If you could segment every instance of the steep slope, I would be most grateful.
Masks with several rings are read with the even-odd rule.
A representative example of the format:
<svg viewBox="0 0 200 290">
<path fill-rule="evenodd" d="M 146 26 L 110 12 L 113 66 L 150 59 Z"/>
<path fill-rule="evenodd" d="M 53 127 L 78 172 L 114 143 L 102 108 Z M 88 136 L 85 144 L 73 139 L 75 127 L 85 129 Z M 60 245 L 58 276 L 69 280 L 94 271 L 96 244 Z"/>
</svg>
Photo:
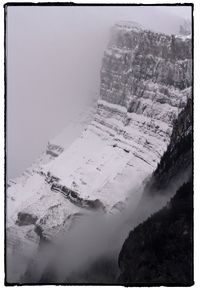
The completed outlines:
<svg viewBox="0 0 200 290">
<path fill-rule="evenodd" d="M 173 191 L 174 186 L 177 186 L 186 181 L 177 191 L 175 195 L 165 207 L 135 228 L 129 235 L 123 246 L 119 256 L 119 265 L 121 270 L 121 274 L 119 280 L 122 283 L 145 284 L 154 284 L 165 285 L 169 284 L 180 285 L 193 285 L 193 197 L 192 174 L 192 100 L 189 99 L 185 108 L 180 114 L 174 125 L 170 143 L 151 179 L 147 184 L 145 189 L 145 193 L 141 201 L 141 205 L 146 202 L 147 197 L 153 200 L 154 197 L 168 192 Z"/>
<path fill-rule="evenodd" d="M 100 98 L 97 103 L 96 111 L 88 126 L 82 127 L 83 133 L 79 127 L 80 136 L 69 146 L 68 138 L 70 134 L 68 130 L 49 144 L 45 154 L 39 160 L 25 175 L 9 183 L 9 187 L 7 191 L 7 227 L 8 251 L 10 255 L 19 251 L 24 255 L 22 249 L 24 244 L 28 245 L 27 255 L 31 256 L 33 251 L 37 249 L 40 240 L 51 241 L 57 238 L 58 234 L 72 229 L 77 222 L 95 211 L 113 213 L 120 210 L 124 205 L 129 189 L 134 187 L 135 201 L 136 205 L 141 197 L 138 193 L 142 183 L 155 169 L 169 142 L 174 120 L 185 105 L 191 94 L 191 70 L 192 66 L 191 53 L 191 40 L 156 33 L 148 31 L 133 23 L 120 23 L 113 28 L 109 45 L 104 55 L 101 72 Z"/>
<path fill-rule="evenodd" d="M 177 177 L 181 177 L 184 172 L 190 173 L 192 169 L 192 140 L 193 136 L 192 127 L 192 100 L 190 97 L 187 102 L 186 106 L 183 111 L 179 114 L 178 118 L 174 123 L 174 128 L 171 136 L 171 140 L 166 152 L 164 153 L 162 157 L 159 165 L 153 174 L 151 181 L 147 186 L 147 191 L 151 192 L 167 187 L 167 184 L 171 183 L 177 179 Z"/>
</svg>

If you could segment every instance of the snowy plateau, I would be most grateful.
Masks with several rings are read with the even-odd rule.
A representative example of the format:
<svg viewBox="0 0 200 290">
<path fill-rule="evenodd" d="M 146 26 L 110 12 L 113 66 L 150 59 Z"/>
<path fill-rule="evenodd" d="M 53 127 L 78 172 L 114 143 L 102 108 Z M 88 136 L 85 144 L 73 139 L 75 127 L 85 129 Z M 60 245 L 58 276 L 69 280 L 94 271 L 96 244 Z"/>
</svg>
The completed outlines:
<svg viewBox="0 0 200 290">
<path fill-rule="evenodd" d="M 110 40 L 103 57 L 101 72 L 100 96 L 95 105 L 83 113 L 78 119 L 73 121 L 63 132 L 54 139 L 50 141 L 45 151 L 39 159 L 18 178 L 8 181 L 6 200 L 6 223 L 7 254 L 11 256 L 15 254 L 21 256 L 28 260 L 38 251 L 38 247 L 41 241 L 54 241 L 61 233 L 71 231 L 85 216 L 89 216 L 95 213 L 106 215 L 117 215 L 125 208 L 129 198 L 133 198 L 136 207 L 141 197 L 142 187 L 146 178 L 152 174 L 166 149 L 170 141 L 173 123 L 191 95 L 192 71 L 191 37 L 171 36 L 150 31 L 134 23 L 128 22 L 121 22 L 112 27 Z M 22 268 L 16 275 L 16 280 L 27 270 Z"/>
</svg>

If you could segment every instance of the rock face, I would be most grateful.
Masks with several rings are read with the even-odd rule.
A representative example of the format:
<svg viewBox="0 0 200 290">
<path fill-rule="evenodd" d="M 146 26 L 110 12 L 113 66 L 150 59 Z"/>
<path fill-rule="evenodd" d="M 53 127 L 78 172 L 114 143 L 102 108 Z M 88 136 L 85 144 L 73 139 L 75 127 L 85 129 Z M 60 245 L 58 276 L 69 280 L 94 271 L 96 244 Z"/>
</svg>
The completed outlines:
<svg viewBox="0 0 200 290">
<path fill-rule="evenodd" d="M 192 121 L 192 100 L 193 99 L 189 98 L 185 107 L 181 112 L 178 117 L 178 119 L 174 121 L 174 126 L 170 142 L 166 151 L 163 155 L 160 162 L 158 167 L 154 172 L 150 182 L 146 186 L 147 192 L 153 192 L 157 190 L 165 188 L 171 181 L 171 183 L 179 177 L 183 172 L 190 173 L 192 170 L 192 140 L 193 136 Z"/>
<path fill-rule="evenodd" d="M 182 40 L 181 38 L 146 31 L 136 27 L 128 26 L 122 24 L 115 27 L 112 36 L 109 49 L 105 52 L 101 76 L 102 85 L 101 88 L 101 95 L 103 99 L 113 103 L 123 105 L 130 111 L 142 113 L 143 115 L 148 115 L 148 109 L 149 105 L 153 105 L 153 108 L 160 107 L 160 104 L 166 103 L 173 107 L 179 105 L 183 100 L 178 97 L 179 93 L 179 89 L 183 90 L 191 85 L 192 78 L 191 43 L 191 39 Z M 139 102 L 144 103 L 147 98 L 150 102 L 142 112 L 134 104 Z M 169 110 L 168 116 L 173 118 L 173 111 Z"/>
<path fill-rule="evenodd" d="M 182 185 L 177 191 L 175 195 L 165 207 L 135 228 L 129 235 L 123 246 L 119 256 L 119 265 L 121 270 L 121 274 L 119 279 L 119 283 L 143 284 L 176 285 L 193 285 L 193 197 L 192 172 L 192 100 L 188 99 L 186 107 L 179 115 L 178 119 L 175 121 L 170 143 L 151 179 L 147 184 L 145 190 L 145 194 L 142 199 L 141 203 L 143 203 L 147 195 L 153 199 L 155 193 L 159 194 L 168 188 L 168 192 L 172 187 L 173 183 L 177 182 L 177 177 L 181 175 L 183 177 L 183 171 L 187 172 L 187 182 Z"/>
<path fill-rule="evenodd" d="M 119 23 L 113 28 L 110 42 L 103 58 L 101 73 L 100 97 L 97 103 L 96 111 L 87 123 L 79 137 L 69 147 L 68 137 L 76 127 L 65 130 L 62 134 L 49 144 L 45 152 L 36 164 L 21 177 L 8 183 L 7 198 L 7 226 L 9 233 L 9 239 L 16 240 L 16 232 L 20 237 L 20 244 L 27 238 L 25 226 L 19 226 L 16 222 L 19 217 L 19 212 L 24 214 L 27 226 L 41 238 L 52 241 L 60 232 L 70 230 L 74 220 L 81 219 L 92 211 L 99 211 L 113 213 L 120 210 L 119 204 L 124 204 L 130 188 L 134 188 L 136 192 L 145 178 L 154 171 L 169 142 L 174 120 L 185 105 L 191 94 L 192 69 L 191 50 L 191 40 L 155 33 L 144 29 L 138 25 L 130 23 Z M 15 246 L 9 244 L 9 253 L 12 253 Z M 34 223 L 30 224 L 30 219 L 34 216 Z M 139 202 L 140 196 L 136 196 L 135 201 Z"/>
</svg>

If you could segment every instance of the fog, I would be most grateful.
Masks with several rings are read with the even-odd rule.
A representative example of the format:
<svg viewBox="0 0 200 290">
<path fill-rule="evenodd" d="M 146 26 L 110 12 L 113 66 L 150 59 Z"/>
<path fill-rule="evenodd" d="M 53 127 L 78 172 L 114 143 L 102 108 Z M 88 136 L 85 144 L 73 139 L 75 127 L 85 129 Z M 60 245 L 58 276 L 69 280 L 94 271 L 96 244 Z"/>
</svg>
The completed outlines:
<svg viewBox="0 0 200 290">
<path fill-rule="evenodd" d="M 75 117 L 84 109 L 99 92 L 100 69 L 102 57 L 108 41 L 110 28 L 113 24 L 121 20 L 136 21 L 150 29 L 167 33 L 177 33 L 181 22 L 191 16 L 191 7 L 136 7 L 132 6 L 122 7 L 105 6 L 95 7 L 82 6 L 76 7 L 41 7 L 33 6 L 27 7 L 19 6 L 17 7 L 8 7 L 7 16 L 7 45 L 6 50 L 7 62 L 7 160 L 8 178 L 12 178 L 22 173 L 38 156 L 45 148 L 48 141 L 56 135 Z"/>
<path fill-rule="evenodd" d="M 86 283 L 108 283 L 110 278 L 109 273 L 104 274 L 102 282 L 103 263 L 100 269 L 95 270 L 94 263 L 104 261 L 109 262 L 116 279 L 119 272 L 118 263 L 118 257 L 124 243 L 130 232 L 139 224 L 144 221 L 154 213 L 165 206 L 167 202 L 171 199 L 183 183 L 188 181 L 191 177 L 191 166 L 178 174 L 168 185 L 158 192 L 150 192 L 142 186 L 138 189 L 138 193 L 135 195 L 135 188 L 129 190 L 126 208 L 122 211 L 114 214 L 104 214 L 100 212 L 91 212 L 86 215 L 81 216 L 78 223 L 74 224 L 71 229 L 65 232 L 61 231 L 59 235 L 49 243 L 40 244 L 39 249 L 33 254 L 25 253 L 30 258 L 25 258 L 22 254 L 15 252 L 8 256 L 7 264 L 8 272 L 8 281 L 12 282 L 29 283 L 36 283 L 40 282 L 47 283 L 82 283 L 83 281 Z M 87 273 L 86 280 L 82 280 L 85 273 Z M 95 272 L 95 281 L 92 280 L 94 272 Z M 115 284 L 117 280 L 112 280 Z"/>
</svg>

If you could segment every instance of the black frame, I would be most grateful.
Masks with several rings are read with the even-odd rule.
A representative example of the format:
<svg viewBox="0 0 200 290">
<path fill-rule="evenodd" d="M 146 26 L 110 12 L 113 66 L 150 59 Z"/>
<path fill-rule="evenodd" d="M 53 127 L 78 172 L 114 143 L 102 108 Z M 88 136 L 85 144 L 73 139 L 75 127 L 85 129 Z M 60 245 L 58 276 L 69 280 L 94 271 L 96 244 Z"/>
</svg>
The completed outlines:
<svg viewBox="0 0 200 290">
<path fill-rule="evenodd" d="M 193 13 L 194 9 L 194 3 L 154 3 L 150 4 L 136 3 L 87 3 L 61 2 L 40 2 L 36 3 L 28 2 L 9 2 L 3 5 L 4 9 L 4 286 L 40 286 L 45 285 L 68 286 L 116 286 L 137 287 L 170 286 L 175 287 L 188 286 L 192 286 L 195 282 L 190 285 L 181 284 L 173 283 L 167 283 L 163 284 L 159 283 L 128 283 L 124 284 L 118 283 L 99 283 L 101 284 L 93 283 L 44 283 L 22 283 L 24 284 L 16 283 L 10 283 L 6 281 L 7 275 L 7 271 L 6 266 L 7 262 L 6 235 L 6 195 L 7 173 L 7 138 L 6 134 L 7 126 L 7 69 L 6 64 L 7 56 L 6 45 L 7 25 L 6 21 L 7 17 L 7 8 L 13 6 L 47 6 L 45 7 L 52 6 L 73 6 L 77 7 L 92 6 L 150 6 L 187 6 L 191 7 L 192 41 L 192 106 L 193 110 L 192 117 L 192 135 L 193 139 L 192 144 L 193 144 L 192 153 L 192 183 L 194 183 L 194 17 Z M 193 260 L 193 280 L 194 278 L 194 208 L 193 210 L 193 226 L 192 230 L 193 234 L 193 250 L 192 254 Z M 193 186 L 193 201 L 194 199 L 194 184 Z"/>
</svg>

